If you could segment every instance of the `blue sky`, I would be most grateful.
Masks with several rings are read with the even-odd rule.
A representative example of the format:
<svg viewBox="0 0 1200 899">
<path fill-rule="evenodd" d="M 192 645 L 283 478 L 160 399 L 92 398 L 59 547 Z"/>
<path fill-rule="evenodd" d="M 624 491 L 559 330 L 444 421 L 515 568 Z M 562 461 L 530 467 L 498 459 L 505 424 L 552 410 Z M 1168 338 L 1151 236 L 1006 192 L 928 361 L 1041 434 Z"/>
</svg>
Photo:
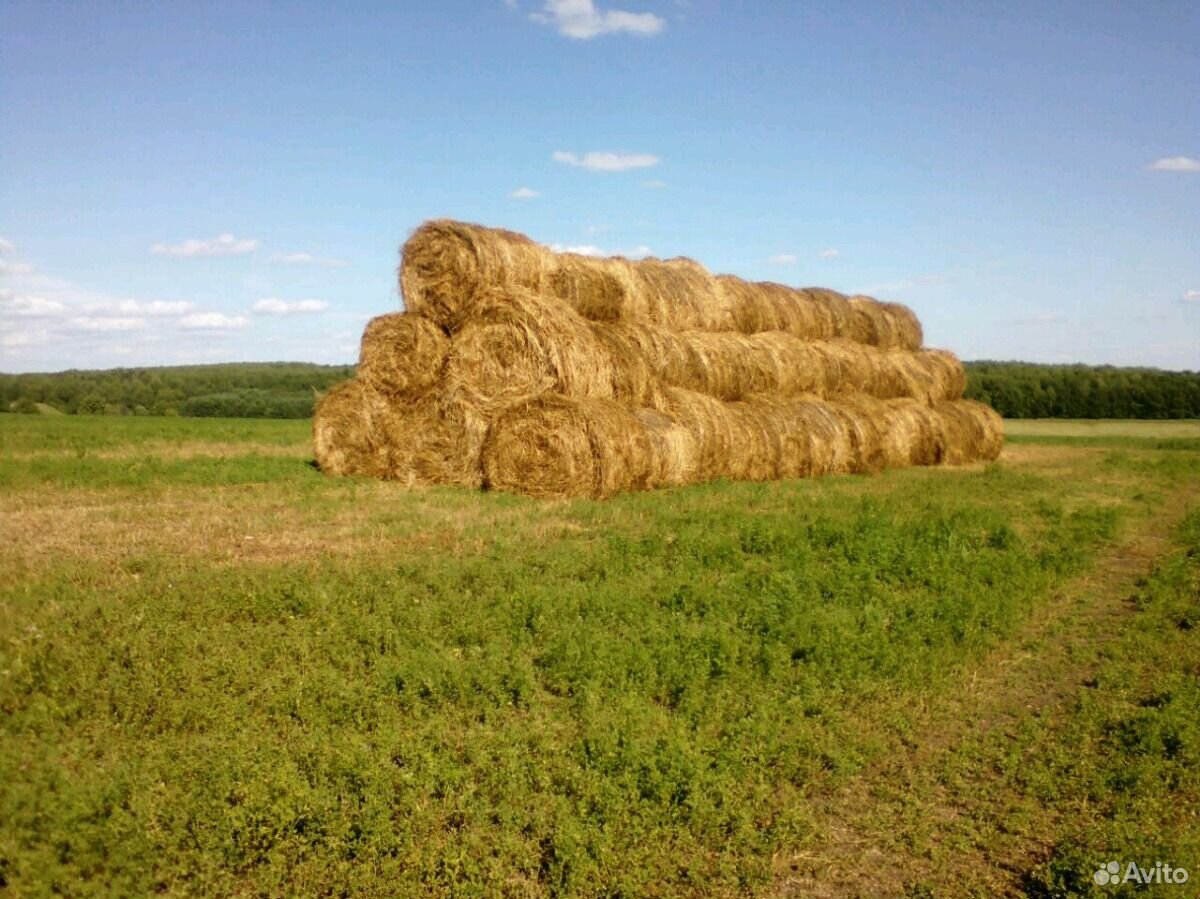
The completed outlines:
<svg viewBox="0 0 1200 899">
<path fill-rule="evenodd" d="M 1200 5 L 1179 3 L 824 3 L 687 0 L 498 0 L 370 3 L 48 3 L 5 0 L 0 18 L 0 371 L 240 360 L 353 361 L 365 319 L 402 305 L 394 281 L 400 243 L 423 219 L 446 216 L 513 228 L 549 244 L 631 254 L 690 255 L 718 272 L 871 294 L 911 305 L 925 323 L 927 342 L 972 357 L 1200 368 Z"/>
</svg>

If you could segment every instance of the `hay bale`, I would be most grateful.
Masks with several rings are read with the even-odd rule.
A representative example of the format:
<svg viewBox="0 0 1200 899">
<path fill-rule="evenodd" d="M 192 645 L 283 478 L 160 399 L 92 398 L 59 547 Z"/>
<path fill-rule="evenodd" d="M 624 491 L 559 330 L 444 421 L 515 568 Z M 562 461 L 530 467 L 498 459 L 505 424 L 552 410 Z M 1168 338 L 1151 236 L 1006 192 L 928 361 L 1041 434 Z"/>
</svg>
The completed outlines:
<svg viewBox="0 0 1200 899">
<path fill-rule="evenodd" d="M 808 339 L 844 338 L 887 348 L 919 349 L 922 339 L 919 324 L 909 309 L 859 296 L 852 302 L 837 292 L 818 288 L 798 289 L 770 283 L 750 283 L 728 276 L 714 276 L 697 262 L 681 257 L 664 261 L 653 257 L 635 262 L 619 258 L 605 259 L 556 253 L 514 232 L 440 219 L 420 226 L 404 245 L 399 277 L 407 309 L 421 314 L 452 332 L 470 316 L 477 300 L 490 287 L 521 287 L 557 297 L 592 321 L 634 321 L 679 330 L 758 332 L 780 330 Z"/>
<path fill-rule="evenodd" d="M 946 436 L 944 455 L 940 461 L 953 465 L 982 461 L 992 461 L 998 457 L 1003 447 L 1003 422 L 999 415 L 989 407 L 971 399 L 935 403 L 933 407 L 940 417 Z"/>
<path fill-rule="evenodd" d="M 554 254 L 523 235 L 513 232 L 443 219 L 426 222 L 413 233 L 403 247 L 399 278 L 406 309 L 424 316 L 452 332 L 468 315 L 479 296 L 491 287 L 514 286 L 537 290 L 544 288 L 549 270 L 553 268 Z"/>
<path fill-rule="evenodd" d="M 315 458 L 320 470 L 328 474 L 386 477 L 389 468 L 390 438 L 387 428 L 390 406 L 381 394 L 364 386 L 360 381 L 350 380 L 337 385 L 322 396 L 316 405 L 313 418 L 313 434 Z"/>
<path fill-rule="evenodd" d="M 356 375 L 360 382 L 384 395 L 397 398 L 410 398 L 427 392 L 440 380 L 450 346 L 449 338 L 441 328 L 430 320 L 412 313 L 391 313 L 373 318 L 367 325 L 362 336 L 359 362 Z"/>
<path fill-rule="evenodd" d="M 630 408 L 612 401 L 599 399 L 571 399 L 552 394 L 507 410 L 492 424 L 484 444 L 482 459 L 485 485 L 492 489 L 546 498 L 588 497 L 603 498 L 622 491 L 646 489 L 670 466 L 654 457 L 656 452 L 669 451 L 669 443 L 652 441 L 647 427 Z"/>
<path fill-rule="evenodd" d="M 411 486 L 449 485 L 478 488 L 482 483 L 481 451 L 488 422 L 468 407 L 442 396 L 431 394 L 409 403 L 394 405 L 386 426 L 390 449 L 386 478 Z"/>
<path fill-rule="evenodd" d="M 530 401 L 549 392 L 577 398 L 617 399 L 634 406 L 655 406 L 658 384 L 638 346 L 627 340 L 623 333 L 589 321 L 555 299 L 518 288 L 508 287 L 488 290 L 476 301 L 472 316 L 456 331 L 450 344 L 443 387 L 446 395 L 490 419 L 508 407 Z"/>
<path fill-rule="evenodd" d="M 486 424 L 461 407 L 455 407 L 432 393 L 409 402 L 395 402 L 357 379 L 334 386 L 317 404 L 313 417 L 314 447 L 317 464 L 323 472 L 336 475 L 357 475 L 398 481 L 408 486 L 454 485 L 478 487 L 482 480 L 480 453 Z"/>
</svg>

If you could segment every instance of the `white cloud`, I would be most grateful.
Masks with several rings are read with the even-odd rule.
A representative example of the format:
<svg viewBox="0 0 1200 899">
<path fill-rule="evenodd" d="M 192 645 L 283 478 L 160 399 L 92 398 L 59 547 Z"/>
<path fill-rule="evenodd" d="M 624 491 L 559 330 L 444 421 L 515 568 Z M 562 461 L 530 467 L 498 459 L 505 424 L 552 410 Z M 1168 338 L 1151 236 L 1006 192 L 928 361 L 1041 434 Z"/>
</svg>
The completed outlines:
<svg viewBox="0 0 1200 899">
<path fill-rule="evenodd" d="M 1183 297 L 1183 302 L 1196 303 L 1200 303 L 1200 290 L 1186 290 Z"/>
<path fill-rule="evenodd" d="M 840 251 L 835 248 L 826 248 L 819 253 L 819 258 L 826 259 L 835 258 L 840 255 Z"/>
<path fill-rule="evenodd" d="M 34 331 L 5 331 L 4 334 L 0 334 L 0 347 L 7 349 L 20 349 L 31 346 L 36 340 L 36 336 Z"/>
<path fill-rule="evenodd" d="M 586 256 L 600 257 L 607 255 L 599 247 L 592 245 L 564 245 L 555 243 L 549 245 L 549 248 L 556 253 L 569 253 Z"/>
<path fill-rule="evenodd" d="M 82 308 L 89 312 L 106 312 L 130 315 L 160 317 L 185 315 L 193 310 L 193 304 L 185 301 L 140 301 L 132 299 L 104 299 L 84 303 Z"/>
<path fill-rule="evenodd" d="M 796 255 L 787 253 L 770 256 L 767 261 L 772 264 L 783 265 L 789 265 L 794 264 L 798 261 Z"/>
<path fill-rule="evenodd" d="M 67 322 L 68 326 L 75 330 L 97 332 L 119 332 L 141 330 L 147 326 L 144 318 L 136 317 L 81 316 L 72 318 Z"/>
<path fill-rule="evenodd" d="M 253 252 L 259 247 L 260 243 L 257 239 L 237 239 L 230 233 L 225 233 L 211 239 L 189 239 L 177 244 L 157 243 L 151 246 L 150 252 L 156 255 L 184 258 L 241 255 Z"/>
<path fill-rule="evenodd" d="M 253 304 L 252 311 L 262 315 L 288 315 L 324 312 L 328 307 L 328 303 L 324 301 L 315 299 L 305 299 L 293 301 L 287 301 L 276 298 L 263 298 Z"/>
<path fill-rule="evenodd" d="M 1147 166 L 1148 171 L 1167 172 L 1182 172 L 1191 173 L 1200 172 L 1200 159 L 1182 156 L 1160 158 Z"/>
<path fill-rule="evenodd" d="M 641 245 L 625 250 L 607 251 L 594 245 L 566 245 L 555 243 L 548 246 L 555 253 L 569 253 L 586 256 L 596 257 L 621 256 L 632 259 L 641 259 L 653 254 L 649 246 Z"/>
<path fill-rule="evenodd" d="M 521 186 L 509 194 L 509 198 L 521 200 L 532 199 L 540 197 L 540 193 L 528 187 Z"/>
<path fill-rule="evenodd" d="M 42 318 L 58 316 L 66 310 L 66 306 L 60 301 L 39 296 L 22 294 L 14 294 L 10 292 L 0 298 L 0 315 L 9 315 L 30 318 Z"/>
<path fill-rule="evenodd" d="M 27 263 L 10 261 L 0 258 L 0 277 L 5 277 L 29 274 L 33 272 L 33 266 Z"/>
<path fill-rule="evenodd" d="M 1 237 L 0 238 L 0 256 L 9 255 L 15 252 L 15 245 L 10 241 Z"/>
<path fill-rule="evenodd" d="M 604 151 L 591 151 L 581 155 L 566 151 L 554 151 L 551 156 L 553 161 L 594 171 L 617 172 L 656 166 L 660 163 L 660 158 L 652 154 L 622 154 Z"/>
<path fill-rule="evenodd" d="M 665 28 L 665 20 L 651 13 L 636 13 L 612 9 L 598 9 L 592 0 L 545 0 L 542 12 L 530 14 L 534 21 L 553 27 L 561 34 L 572 39 L 587 40 L 606 34 L 626 33 L 643 37 L 659 34 Z"/>
<path fill-rule="evenodd" d="M 210 312 L 206 313 L 196 313 L 186 316 L 180 320 L 179 325 L 183 330 L 230 330 L 244 327 L 249 324 L 249 319 L 243 315 L 230 316 L 217 312 Z"/>
<path fill-rule="evenodd" d="M 340 259 L 318 256 L 303 252 L 275 252 L 270 257 L 270 262 L 277 264 L 292 265 L 311 265 L 334 268 L 346 267 L 348 263 Z"/>
<path fill-rule="evenodd" d="M 665 181 L 657 179 L 650 179 L 652 180 L 643 181 L 642 186 L 649 189 L 662 189 L 668 186 Z"/>
</svg>

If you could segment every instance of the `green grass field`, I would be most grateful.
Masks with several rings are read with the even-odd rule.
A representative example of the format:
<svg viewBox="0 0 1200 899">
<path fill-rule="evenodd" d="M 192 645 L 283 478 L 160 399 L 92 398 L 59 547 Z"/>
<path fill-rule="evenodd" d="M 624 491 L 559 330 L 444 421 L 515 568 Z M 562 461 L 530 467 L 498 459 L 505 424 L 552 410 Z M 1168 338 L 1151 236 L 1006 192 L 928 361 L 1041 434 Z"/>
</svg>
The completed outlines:
<svg viewBox="0 0 1200 899">
<path fill-rule="evenodd" d="M 1188 896 L 1178 885 L 1096 887 L 1091 874 L 1109 859 L 1200 868 L 1200 430 L 1195 423 L 1019 423 L 997 464 L 766 484 L 718 484 L 597 501 L 550 502 L 448 489 L 410 492 L 388 483 L 325 478 L 311 466 L 307 422 L 2 415 L 0 435 L 0 896 L 479 896 Z"/>
</svg>

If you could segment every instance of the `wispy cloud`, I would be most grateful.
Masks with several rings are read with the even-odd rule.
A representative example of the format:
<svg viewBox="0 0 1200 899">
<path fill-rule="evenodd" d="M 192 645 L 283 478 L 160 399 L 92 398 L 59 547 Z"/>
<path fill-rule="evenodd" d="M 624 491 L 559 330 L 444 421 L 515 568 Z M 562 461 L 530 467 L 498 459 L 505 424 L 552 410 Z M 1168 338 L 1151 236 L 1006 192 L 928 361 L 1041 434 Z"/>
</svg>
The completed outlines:
<svg viewBox="0 0 1200 899">
<path fill-rule="evenodd" d="M 4 367 L 46 369 L 111 365 L 124 353 L 148 364 L 197 361 L 216 353 L 228 354 L 228 347 L 220 346 L 252 322 L 248 315 L 199 309 L 191 302 L 175 299 L 143 299 L 112 294 L 82 286 L 27 265 L 21 265 L 0 283 L 0 345 L 4 350 Z M 21 262 L 14 247 L 1 250 L 9 262 Z"/>
<path fill-rule="evenodd" d="M 511 199 L 525 200 L 539 198 L 541 193 L 528 187 L 522 186 L 512 191 L 509 195 Z"/>
<path fill-rule="evenodd" d="M 777 265 L 791 265 L 797 263 L 797 257 L 795 254 L 787 253 L 778 254 L 768 257 L 768 262 Z"/>
<path fill-rule="evenodd" d="M 602 35 L 623 33 L 644 37 L 656 35 L 665 28 L 665 20 L 650 12 L 637 13 L 613 9 L 598 9 L 592 0 L 545 0 L 542 11 L 531 14 L 530 18 L 539 23 L 553 27 L 562 35 L 576 40 L 588 40 Z"/>
<path fill-rule="evenodd" d="M 549 249 L 558 253 L 569 253 L 594 257 L 621 256 L 632 259 L 640 259 L 652 255 L 652 251 L 648 246 L 640 245 L 629 249 L 608 251 L 592 244 L 578 245 L 565 245 L 557 243 L 549 244 Z"/>
<path fill-rule="evenodd" d="M 552 160 L 564 164 L 594 171 L 611 172 L 620 172 L 629 170 L 657 166 L 661 160 L 657 155 L 643 153 L 625 154 L 603 151 L 592 151 L 582 154 L 560 150 L 552 153 Z"/>
<path fill-rule="evenodd" d="M 300 314 L 309 314 L 322 312 L 328 309 L 328 302 L 316 299 L 304 299 L 292 301 L 288 301 L 277 298 L 263 298 L 253 304 L 252 311 L 257 314 L 282 316 Z"/>
<path fill-rule="evenodd" d="M 66 311 L 66 306 L 60 301 L 39 296 L 7 292 L 0 297 L 0 316 L 9 316 L 25 318 L 47 318 L 59 316 Z"/>
<path fill-rule="evenodd" d="M 208 312 L 206 313 L 196 313 L 183 317 L 179 322 L 179 327 L 185 330 L 233 330 L 242 328 L 249 324 L 249 319 L 243 315 L 228 315 L 218 312 Z"/>
<path fill-rule="evenodd" d="M 1185 291 L 1182 300 L 1183 302 L 1194 303 L 1200 303 L 1200 290 L 1193 289 Z"/>
<path fill-rule="evenodd" d="M 549 248 L 556 253 L 569 253 L 586 256 L 600 257 L 608 254 L 595 245 L 566 245 L 554 243 L 549 245 Z"/>
<path fill-rule="evenodd" d="M 1158 172 L 1176 172 L 1195 173 L 1200 172 L 1200 159 L 1184 156 L 1159 158 L 1147 166 L 1147 170 Z"/>
<path fill-rule="evenodd" d="M 818 254 L 819 258 L 826 259 L 836 258 L 840 255 L 840 251 L 835 248 L 826 248 Z"/>
<path fill-rule="evenodd" d="M 309 265 L 333 268 L 340 268 L 348 265 L 344 260 L 316 255 L 304 252 L 274 252 L 269 258 L 270 263 L 286 265 Z"/>
<path fill-rule="evenodd" d="M 113 299 L 106 298 L 82 302 L 82 308 L 89 312 L 101 312 L 113 314 L 159 317 L 180 316 L 190 312 L 195 308 L 192 303 L 184 301 L 140 301 L 133 299 Z"/>
<path fill-rule="evenodd" d="M 0 236 L 0 256 L 10 255 L 15 252 L 15 245 L 10 241 Z"/>
<path fill-rule="evenodd" d="M 33 266 L 27 263 L 19 262 L 6 259 L 0 257 L 0 278 L 6 278 L 11 276 L 28 274 L 33 271 Z"/>
<path fill-rule="evenodd" d="M 230 233 L 225 233 L 211 239 L 188 239 L 176 244 L 158 243 L 151 246 L 150 252 L 156 255 L 181 258 L 212 257 L 217 256 L 242 255 L 254 252 L 261 245 L 258 239 L 239 239 Z"/>
<path fill-rule="evenodd" d="M 80 331 L 101 332 L 124 332 L 142 330 L 146 328 L 147 324 L 146 320 L 141 317 L 85 316 L 70 318 L 66 323 L 69 328 Z"/>
</svg>

